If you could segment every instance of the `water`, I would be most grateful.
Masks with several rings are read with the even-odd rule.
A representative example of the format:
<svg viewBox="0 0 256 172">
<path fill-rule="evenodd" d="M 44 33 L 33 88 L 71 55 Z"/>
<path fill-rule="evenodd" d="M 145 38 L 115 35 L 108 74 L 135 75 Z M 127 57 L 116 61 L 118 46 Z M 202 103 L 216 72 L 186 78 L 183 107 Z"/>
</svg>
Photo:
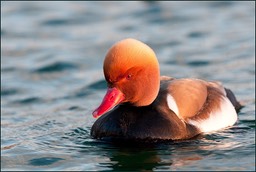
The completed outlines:
<svg viewBox="0 0 256 172">
<path fill-rule="evenodd" d="M 255 2 L 148 2 L 67 2 L 1 2 L 1 170 L 70 170 L 97 171 L 114 170 L 119 171 L 130 170 L 134 171 L 203 170 L 246 170 L 255 171 Z M 233 127 L 209 134 L 205 134 L 191 140 L 147 145 L 143 144 L 130 145 L 114 144 L 95 140 L 90 137 L 90 128 L 95 120 L 90 113 L 99 105 L 106 90 L 102 69 L 102 63 L 106 52 L 112 44 L 126 37 L 132 37 L 147 43 L 154 49 L 160 62 L 161 74 L 176 77 L 195 77 L 208 80 L 218 80 L 233 91 L 239 100 L 246 105 L 239 113 L 239 120 Z"/>
</svg>

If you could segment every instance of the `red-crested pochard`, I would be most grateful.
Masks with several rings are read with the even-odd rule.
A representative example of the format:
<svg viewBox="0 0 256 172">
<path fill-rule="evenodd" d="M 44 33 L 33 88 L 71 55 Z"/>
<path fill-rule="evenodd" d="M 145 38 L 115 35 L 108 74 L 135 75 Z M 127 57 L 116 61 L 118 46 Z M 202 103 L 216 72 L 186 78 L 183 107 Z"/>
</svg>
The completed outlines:
<svg viewBox="0 0 256 172">
<path fill-rule="evenodd" d="M 92 113 L 95 118 L 99 117 L 93 125 L 91 129 L 91 137 L 98 139 L 140 139 L 169 140 L 189 139 L 201 133 L 214 131 L 234 125 L 237 120 L 237 111 L 242 107 L 236 99 L 234 95 L 229 89 L 225 88 L 218 82 L 210 82 L 198 79 L 188 78 L 177 79 L 172 77 L 160 76 L 159 63 L 153 50 L 145 44 L 132 38 L 128 38 L 120 41 L 113 45 L 108 52 L 105 58 L 103 68 L 106 81 L 108 85 L 108 89 L 101 105 Z"/>
</svg>

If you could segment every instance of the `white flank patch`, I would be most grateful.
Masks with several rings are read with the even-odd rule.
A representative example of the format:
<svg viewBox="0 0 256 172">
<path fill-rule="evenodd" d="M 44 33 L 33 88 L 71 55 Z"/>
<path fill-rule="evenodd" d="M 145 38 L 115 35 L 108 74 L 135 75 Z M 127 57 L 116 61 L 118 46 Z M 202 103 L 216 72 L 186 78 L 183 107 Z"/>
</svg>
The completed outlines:
<svg viewBox="0 0 256 172">
<path fill-rule="evenodd" d="M 175 100 L 169 93 L 167 96 L 167 103 L 169 108 L 178 116 L 179 116 L 179 111 Z"/>
<path fill-rule="evenodd" d="M 237 120 L 237 114 L 235 109 L 229 100 L 225 97 L 223 97 L 220 109 L 212 111 L 208 118 L 203 120 L 190 120 L 187 122 L 197 127 L 203 132 L 209 132 L 214 131 L 230 126 L 234 125 Z"/>
</svg>

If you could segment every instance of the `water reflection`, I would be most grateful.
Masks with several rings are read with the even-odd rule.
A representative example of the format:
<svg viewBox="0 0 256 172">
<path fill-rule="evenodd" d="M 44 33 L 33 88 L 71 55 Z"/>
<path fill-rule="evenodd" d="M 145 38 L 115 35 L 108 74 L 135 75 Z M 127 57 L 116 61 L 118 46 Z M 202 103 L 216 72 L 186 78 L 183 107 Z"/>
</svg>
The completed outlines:
<svg viewBox="0 0 256 172">
<path fill-rule="evenodd" d="M 118 150 L 111 153 L 113 154 L 108 155 L 110 159 L 110 163 L 100 163 L 99 165 L 101 166 L 108 167 L 115 171 L 129 171 L 133 170 L 137 171 L 146 170 L 150 170 L 156 167 L 161 160 L 159 156 L 157 155 L 157 151 L 153 149 L 150 151 L 146 151 L 142 149 L 140 150 L 120 149 Z"/>
<path fill-rule="evenodd" d="M 194 161 L 198 161 L 202 159 L 202 155 L 200 155 L 200 150 L 198 153 L 198 147 L 194 145 L 192 140 L 191 145 L 176 144 L 172 143 L 173 144 L 162 144 L 140 145 L 136 147 L 131 145 L 127 147 L 119 145 L 115 145 L 116 147 L 110 151 L 106 151 L 106 155 L 105 156 L 109 158 L 109 162 L 99 163 L 99 166 L 104 167 L 110 168 L 114 171 L 134 171 L 163 170 L 169 170 L 174 168 L 192 163 Z"/>
<path fill-rule="evenodd" d="M 83 146 L 80 145 L 79 149 L 77 149 L 79 152 L 94 155 L 98 155 L 97 162 L 96 161 L 97 166 L 105 170 L 110 169 L 116 171 L 144 171 L 157 170 L 161 171 L 166 170 L 175 170 L 180 168 L 186 166 L 186 167 L 195 166 L 202 161 L 216 157 L 220 156 L 224 157 L 229 158 L 236 153 L 228 152 L 236 148 L 241 148 L 241 141 L 235 139 L 229 134 L 231 129 L 227 129 L 222 132 L 216 133 L 211 133 L 199 136 L 191 140 L 170 142 L 152 143 L 130 142 L 114 142 L 102 141 L 91 139 L 88 141 L 82 143 Z M 234 135 L 240 133 L 240 131 L 236 129 L 238 133 L 233 133 Z M 81 144 L 81 141 L 80 143 L 76 142 L 77 144 Z M 88 132 L 88 136 L 86 137 L 90 137 Z"/>
</svg>

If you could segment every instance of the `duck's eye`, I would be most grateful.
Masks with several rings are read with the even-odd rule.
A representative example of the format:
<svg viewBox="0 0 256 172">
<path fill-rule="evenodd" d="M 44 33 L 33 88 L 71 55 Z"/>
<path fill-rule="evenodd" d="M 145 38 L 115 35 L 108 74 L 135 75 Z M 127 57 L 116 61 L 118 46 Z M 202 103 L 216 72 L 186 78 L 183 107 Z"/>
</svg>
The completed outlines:
<svg viewBox="0 0 256 172">
<path fill-rule="evenodd" d="M 129 73 L 126 77 L 127 80 L 130 80 L 132 77 L 131 73 L 130 75 Z"/>
<path fill-rule="evenodd" d="M 108 79 L 108 82 L 111 83 L 113 82 L 112 79 Z"/>
</svg>

